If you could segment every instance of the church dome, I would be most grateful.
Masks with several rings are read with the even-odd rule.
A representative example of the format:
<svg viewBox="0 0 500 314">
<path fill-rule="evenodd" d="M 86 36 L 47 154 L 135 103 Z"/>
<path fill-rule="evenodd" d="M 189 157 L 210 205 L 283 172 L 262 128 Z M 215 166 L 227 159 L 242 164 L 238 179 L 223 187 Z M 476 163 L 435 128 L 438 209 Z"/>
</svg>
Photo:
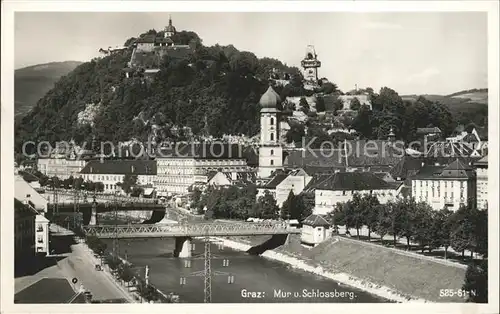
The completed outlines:
<svg viewBox="0 0 500 314">
<path fill-rule="evenodd" d="M 281 101 L 280 96 L 276 93 L 272 87 L 273 86 L 269 86 L 268 90 L 261 96 L 260 101 L 259 101 L 263 109 L 264 108 L 276 108 L 277 106 Z"/>
<path fill-rule="evenodd" d="M 176 31 L 175 27 L 172 25 L 168 25 L 165 29 L 166 32 L 170 32 L 175 33 Z"/>
<path fill-rule="evenodd" d="M 172 20 L 173 19 L 169 18 L 169 25 L 165 27 L 165 32 L 176 33 L 176 29 L 175 28 L 172 24 Z"/>
</svg>

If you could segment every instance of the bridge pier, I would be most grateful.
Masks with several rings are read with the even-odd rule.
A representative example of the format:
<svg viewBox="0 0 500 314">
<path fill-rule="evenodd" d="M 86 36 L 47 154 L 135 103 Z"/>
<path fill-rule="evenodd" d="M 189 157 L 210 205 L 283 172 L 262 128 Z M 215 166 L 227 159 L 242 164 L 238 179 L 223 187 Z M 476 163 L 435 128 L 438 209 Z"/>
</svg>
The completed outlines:
<svg viewBox="0 0 500 314">
<path fill-rule="evenodd" d="M 174 257 L 178 257 L 183 258 L 191 257 L 191 238 L 189 237 L 175 237 L 175 242 Z"/>
<path fill-rule="evenodd" d="M 91 212 L 91 216 L 90 220 L 89 225 L 96 225 L 97 223 L 97 203 L 95 202 L 93 202 Z"/>
</svg>

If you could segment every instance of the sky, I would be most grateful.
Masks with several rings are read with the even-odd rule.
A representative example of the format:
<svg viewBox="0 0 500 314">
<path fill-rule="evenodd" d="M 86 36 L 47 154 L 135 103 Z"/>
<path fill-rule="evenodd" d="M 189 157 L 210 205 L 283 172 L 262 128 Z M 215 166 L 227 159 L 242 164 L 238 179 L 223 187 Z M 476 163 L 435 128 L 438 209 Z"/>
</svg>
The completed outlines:
<svg viewBox="0 0 500 314">
<path fill-rule="evenodd" d="M 318 74 L 337 84 L 341 90 L 348 91 L 356 87 L 373 87 L 376 91 L 385 86 L 395 89 L 400 95 L 415 94 L 448 94 L 467 89 L 487 87 L 487 13 L 477 12 L 404 12 L 400 13 L 350 12 L 305 13 L 301 12 L 273 13 L 228 12 L 224 13 L 200 13 L 182 12 L 166 13 L 66 12 L 16 12 L 14 22 L 15 68 L 57 61 L 87 61 L 98 55 L 98 49 L 123 45 L 126 39 L 136 36 L 150 29 L 162 30 L 167 24 L 170 14 L 177 30 L 195 31 L 202 39 L 204 45 L 233 45 L 241 51 L 251 51 L 258 57 L 270 57 L 278 59 L 289 65 L 300 66 L 300 62 L 304 57 L 307 45 L 313 45 L 322 64 Z"/>
</svg>

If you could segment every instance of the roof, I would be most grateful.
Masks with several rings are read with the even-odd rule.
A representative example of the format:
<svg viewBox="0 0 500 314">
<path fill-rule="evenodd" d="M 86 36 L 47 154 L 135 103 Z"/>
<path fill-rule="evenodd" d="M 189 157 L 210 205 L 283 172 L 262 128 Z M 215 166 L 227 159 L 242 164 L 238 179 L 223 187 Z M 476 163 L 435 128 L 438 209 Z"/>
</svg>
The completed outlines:
<svg viewBox="0 0 500 314">
<path fill-rule="evenodd" d="M 482 158 L 474 163 L 476 165 L 486 165 L 487 167 L 488 163 L 488 155 L 486 155 L 486 156 Z"/>
<path fill-rule="evenodd" d="M 14 190 L 15 198 L 22 202 L 26 201 L 30 201 L 34 206 L 36 210 L 43 211 L 47 209 L 48 200 L 38 193 L 28 182 L 24 181 L 22 177 L 18 175 L 15 175 Z"/>
<path fill-rule="evenodd" d="M 93 160 L 88 163 L 80 172 L 82 174 L 111 174 L 124 175 L 128 174 L 133 175 L 157 175 L 157 166 L 156 161 L 148 160 Z"/>
<path fill-rule="evenodd" d="M 390 171 L 390 175 L 395 179 L 400 178 L 403 180 L 410 176 L 411 176 L 418 172 L 422 167 L 423 158 L 421 158 L 405 155 Z"/>
<path fill-rule="evenodd" d="M 395 189 L 402 183 L 393 184 L 385 181 L 376 175 L 370 172 L 339 172 L 332 174 L 322 174 L 314 176 L 313 178 L 305 188 L 306 191 L 319 189 L 320 190 L 330 190 L 334 191 L 343 190 L 350 191 L 373 190 L 384 190 Z"/>
<path fill-rule="evenodd" d="M 14 198 L 14 200 L 15 218 L 22 218 L 36 216 L 38 213 L 33 207 L 29 206 L 16 198 Z"/>
<path fill-rule="evenodd" d="M 326 227 L 330 227 L 330 224 L 326 219 L 319 215 L 313 214 L 311 214 L 311 215 L 305 218 L 302 222 L 303 225 L 308 225 L 314 227 L 318 227 L 322 226 Z"/>
<path fill-rule="evenodd" d="M 276 93 L 272 87 L 273 86 L 269 86 L 267 90 L 261 97 L 259 102 L 263 109 L 264 108 L 276 108 L 277 106 L 281 101 L 280 96 Z"/>
<path fill-rule="evenodd" d="M 435 179 L 448 178 L 465 179 L 470 178 L 474 176 L 474 172 L 470 166 L 459 159 L 457 159 L 448 165 L 424 165 L 420 170 L 420 171 L 413 176 L 413 179 L 430 180 Z"/>
<path fill-rule="evenodd" d="M 270 189 L 274 189 L 284 180 L 288 177 L 288 174 L 280 173 L 274 176 L 263 188 Z"/>
<path fill-rule="evenodd" d="M 441 133 L 441 130 L 437 127 L 429 127 L 425 128 L 417 128 L 417 134 L 426 134 L 437 133 Z"/>
<path fill-rule="evenodd" d="M 284 163 L 285 167 L 306 167 L 310 166 L 317 167 L 324 167 L 334 169 L 343 169 L 347 167 L 353 167 L 392 166 L 396 165 L 405 154 L 404 150 L 399 148 L 396 144 L 392 144 L 388 141 L 376 140 L 372 141 L 358 140 L 356 141 L 346 141 L 343 145 L 346 149 L 339 148 L 329 149 L 322 149 L 290 150 L 286 152 Z"/>
<path fill-rule="evenodd" d="M 238 144 L 216 143 L 177 143 L 176 145 L 172 145 L 172 147 L 159 149 L 156 153 L 156 158 L 191 158 L 199 160 L 203 160 L 207 159 L 209 160 L 232 159 L 247 159 L 249 152 L 244 149 L 244 147 Z"/>
<path fill-rule="evenodd" d="M 442 177 L 452 177 L 454 178 L 459 177 L 472 177 L 473 175 L 472 168 L 468 164 L 464 164 L 463 162 L 458 159 L 456 159 L 456 160 L 444 168 L 440 175 Z"/>
<path fill-rule="evenodd" d="M 34 283 L 26 288 L 15 294 L 14 299 L 14 303 L 40 304 L 41 303 L 54 303 L 59 304 L 66 303 L 74 298 L 76 294 L 66 278 L 43 278 L 42 279 Z M 82 299 L 78 298 L 79 301 L 72 303 L 84 303 Z"/>
<path fill-rule="evenodd" d="M 22 176 L 25 181 L 29 183 L 32 182 L 39 181 L 39 178 L 37 177 L 33 174 L 26 171 L 19 171 L 18 174 Z"/>
<path fill-rule="evenodd" d="M 448 158 L 465 157 L 470 157 L 474 150 L 468 143 L 456 142 L 446 142 L 440 141 L 442 142 L 436 142 L 431 145 L 424 153 L 424 157 L 444 157 Z"/>
</svg>

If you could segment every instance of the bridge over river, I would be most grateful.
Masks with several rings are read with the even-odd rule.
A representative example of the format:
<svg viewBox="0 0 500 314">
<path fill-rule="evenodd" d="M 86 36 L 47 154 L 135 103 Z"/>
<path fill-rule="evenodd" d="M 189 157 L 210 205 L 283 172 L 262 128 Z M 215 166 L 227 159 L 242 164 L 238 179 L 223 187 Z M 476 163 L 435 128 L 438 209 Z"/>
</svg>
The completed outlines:
<svg viewBox="0 0 500 314">
<path fill-rule="evenodd" d="M 87 235 L 110 239 L 143 238 L 157 238 L 174 237 L 176 240 L 176 247 L 173 255 L 180 257 L 189 257 L 191 253 L 190 249 L 192 237 L 242 236 L 273 235 L 271 236 L 286 239 L 289 234 L 297 234 L 301 232 L 298 229 L 291 227 L 285 222 L 267 222 L 259 223 L 237 222 L 190 222 L 192 223 L 174 224 L 141 224 L 119 225 L 89 225 L 82 228 Z"/>
</svg>

